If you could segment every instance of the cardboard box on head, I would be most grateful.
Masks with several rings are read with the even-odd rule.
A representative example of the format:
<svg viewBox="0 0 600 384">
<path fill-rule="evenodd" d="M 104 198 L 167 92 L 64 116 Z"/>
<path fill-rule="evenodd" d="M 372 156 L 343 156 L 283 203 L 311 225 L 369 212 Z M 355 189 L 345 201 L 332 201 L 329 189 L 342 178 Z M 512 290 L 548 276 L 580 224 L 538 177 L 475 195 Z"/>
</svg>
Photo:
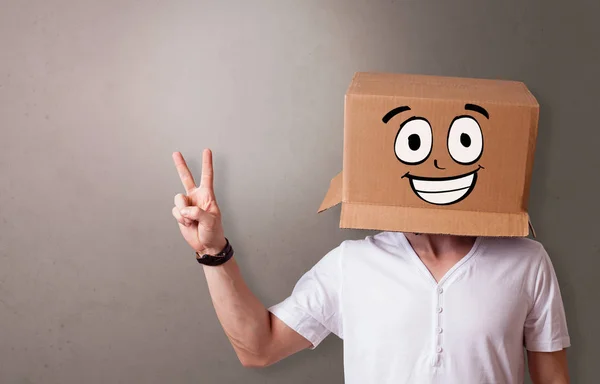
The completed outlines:
<svg viewBox="0 0 600 384">
<path fill-rule="evenodd" d="M 319 212 L 342 202 L 340 227 L 392 231 L 483 236 L 525 236 L 529 234 L 528 198 L 538 125 L 539 104 L 523 83 L 511 81 L 396 74 L 356 73 L 345 96 L 343 171 L 333 179 Z"/>
</svg>

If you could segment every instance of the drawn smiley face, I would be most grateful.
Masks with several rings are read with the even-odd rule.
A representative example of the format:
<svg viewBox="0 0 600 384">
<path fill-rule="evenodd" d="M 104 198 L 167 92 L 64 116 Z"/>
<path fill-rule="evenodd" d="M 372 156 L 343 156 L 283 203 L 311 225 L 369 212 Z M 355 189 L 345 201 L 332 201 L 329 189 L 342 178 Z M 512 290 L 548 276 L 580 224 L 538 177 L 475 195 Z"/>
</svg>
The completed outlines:
<svg viewBox="0 0 600 384">
<path fill-rule="evenodd" d="M 447 136 L 446 147 L 451 159 L 459 165 L 465 167 L 465 172 L 453 176 L 437 177 L 406 172 L 402 177 L 408 179 L 413 192 L 421 199 L 431 204 L 440 205 L 448 205 L 457 203 L 468 197 L 475 187 L 479 170 L 485 168 L 477 163 L 483 153 L 484 141 L 482 130 L 475 117 L 466 114 L 456 116 L 449 125 Z M 414 166 L 424 163 L 429 159 L 432 152 L 434 138 L 432 126 L 425 117 L 417 116 L 412 116 L 401 124 L 394 142 L 394 150 L 396 158 L 405 165 Z M 465 110 L 475 112 L 489 120 L 489 114 L 483 107 L 473 104 L 465 104 Z M 393 117 L 405 111 L 410 111 L 410 107 L 402 106 L 389 111 L 382 119 L 385 124 Z M 434 159 L 433 164 L 436 169 L 445 170 L 438 163 L 438 159 Z"/>
</svg>

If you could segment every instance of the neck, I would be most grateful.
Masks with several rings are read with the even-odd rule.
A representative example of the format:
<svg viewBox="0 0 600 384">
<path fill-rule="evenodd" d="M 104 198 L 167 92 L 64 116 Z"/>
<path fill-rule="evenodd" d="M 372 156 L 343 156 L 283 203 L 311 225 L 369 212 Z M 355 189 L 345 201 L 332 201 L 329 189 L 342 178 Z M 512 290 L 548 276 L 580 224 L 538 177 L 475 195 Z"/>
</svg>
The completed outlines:
<svg viewBox="0 0 600 384">
<path fill-rule="evenodd" d="M 434 258 L 436 259 L 448 256 L 452 257 L 458 255 L 464 256 L 469 252 L 475 241 L 475 237 L 448 235 L 407 233 L 405 235 L 408 240 L 415 251 L 420 257 Z"/>
</svg>

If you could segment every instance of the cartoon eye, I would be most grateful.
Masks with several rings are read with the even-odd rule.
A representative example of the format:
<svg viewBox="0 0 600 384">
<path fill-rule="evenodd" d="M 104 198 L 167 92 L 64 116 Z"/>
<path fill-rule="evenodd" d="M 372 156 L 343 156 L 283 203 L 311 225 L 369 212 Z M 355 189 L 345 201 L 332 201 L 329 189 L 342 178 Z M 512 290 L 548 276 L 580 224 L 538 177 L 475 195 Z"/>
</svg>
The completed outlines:
<svg viewBox="0 0 600 384">
<path fill-rule="evenodd" d="M 403 163 L 413 165 L 421 163 L 426 160 L 431 152 L 433 139 L 431 126 L 428 121 L 423 118 L 418 117 L 414 117 L 405 121 L 401 126 L 396 137 L 395 144 L 395 153 L 398 159 Z"/>
<path fill-rule="evenodd" d="M 451 156 L 455 161 L 461 164 L 466 165 L 472 164 L 479 160 L 483 150 L 483 137 L 481 129 L 478 123 L 473 117 L 467 116 L 460 116 L 455 118 L 450 127 L 448 135 L 448 149 Z"/>
</svg>

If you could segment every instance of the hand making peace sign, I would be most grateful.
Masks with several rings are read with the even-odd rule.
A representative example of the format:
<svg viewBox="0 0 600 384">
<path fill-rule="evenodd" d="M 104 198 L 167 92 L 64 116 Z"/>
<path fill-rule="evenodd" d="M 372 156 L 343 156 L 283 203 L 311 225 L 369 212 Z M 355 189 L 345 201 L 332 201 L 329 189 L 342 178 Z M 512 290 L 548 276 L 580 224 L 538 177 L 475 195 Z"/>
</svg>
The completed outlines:
<svg viewBox="0 0 600 384">
<path fill-rule="evenodd" d="M 193 177 L 181 153 L 177 152 L 173 153 L 173 159 L 186 193 L 176 195 L 174 200 L 175 206 L 172 211 L 173 216 L 177 219 L 181 233 L 189 245 L 200 254 L 218 254 L 226 245 L 221 219 L 221 214 L 217 204 L 213 188 L 213 176 L 212 153 L 207 148 L 203 152 L 202 172 L 200 185 L 196 187 Z"/>
</svg>

